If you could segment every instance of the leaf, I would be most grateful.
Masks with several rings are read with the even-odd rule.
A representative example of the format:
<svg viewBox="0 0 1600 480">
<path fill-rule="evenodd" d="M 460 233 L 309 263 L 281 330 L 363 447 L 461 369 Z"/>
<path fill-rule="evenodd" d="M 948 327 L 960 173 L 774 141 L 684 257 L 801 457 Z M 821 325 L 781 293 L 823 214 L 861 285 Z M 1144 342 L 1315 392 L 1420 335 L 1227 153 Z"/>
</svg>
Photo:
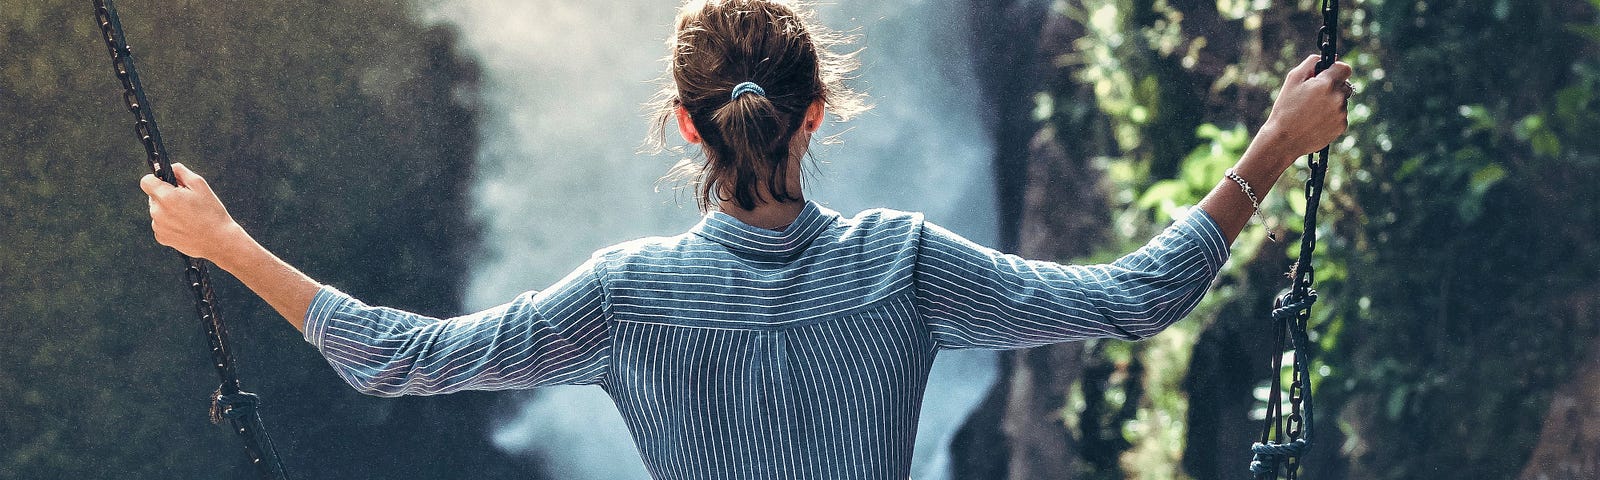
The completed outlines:
<svg viewBox="0 0 1600 480">
<path fill-rule="evenodd" d="M 1536 132 L 1530 140 L 1533 149 L 1536 154 L 1548 157 L 1557 157 L 1561 155 L 1562 148 L 1559 138 L 1553 133 L 1547 129 Z"/>
<path fill-rule="evenodd" d="M 1600 42 L 1600 25 L 1575 24 L 1571 24 L 1564 27 L 1570 32 L 1585 37 L 1591 41 Z"/>
<path fill-rule="evenodd" d="M 1489 164 L 1479 169 L 1473 173 L 1470 179 L 1470 184 L 1473 194 L 1481 196 L 1490 188 L 1506 177 L 1507 173 L 1505 169 L 1498 164 Z"/>
<path fill-rule="evenodd" d="M 1458 113 L 1463 117 L 1473 121 L 1473 123 L 1469 128 L 1469 132 L 1493 131 L 1498 123 L 1483 105 L 1463 105 L 1458 108 Z"/>
<path fill-rule="evenodd" d="M 1242 156 L 1243 151 L 1248 147 L 1251 138 L 1248 131 L 1243 124 L 1236 124 L 1234 128 L 1222 133 L 1219 142 L 1224 148 L 1230 152 L 1235 153 L 1235 157 Z"/>
<path fill-rule="evenodd" d="M 1138 205 L 1145 208 L 1152 208 L 1160 205 L 1164 202 L 1169 202 L 1178 203 L 1174 200 L 1180 199 L 1186 193 L 1187 189 L 1186 185 L 1182 182 L 1174 180 L 1164 180 L 1155 183 L 1142 195 L 1138 201 Z"/>
<path fill-rule="evenodd" d="M 1043 121 L 1047 120 L 1054 115 L 1055 107 L 1054 96 L 1047 92 L 1040 92 L 1035 94 L 1034 98 L 1035 102 L 1035 107 L 1033 111 L 1032 116 L 1035 121 Z"/>
<path fill-rule="evenodd" d="M 1558 91 L 1555 97 L 1558 123 L 1564 124 L 1561 128 L 1570 128 L 1580 123 L 1582 118 L 1588 115 L 1588 105 L 1594 100 L 1594 91 L 1587 85 L 1580 84 L 1567 87 Z M 1597 34 L 1600 34 L 1600 26 L 1596 26 Z"/>
<path fill-rule="evenodd" d="M 1553 157 L 1559 156 L 1561 149 L 1561 142 L 1549 127 L 1543 116 L 1535 114 L 1526 116 L 1515 126 L 1514 131 L 1518 139 L 1529 142 L 1535 153 L 1542 156 Z"/>
<path fill-rule="evenodd" d="M 1392 420 L 1398 420 L 1404 412 L 1408 401 L 1409 388 L 1402 386 L 1390 392 L 1386 404 L 1385 412 L 1388 418 Z"/>
</svg>

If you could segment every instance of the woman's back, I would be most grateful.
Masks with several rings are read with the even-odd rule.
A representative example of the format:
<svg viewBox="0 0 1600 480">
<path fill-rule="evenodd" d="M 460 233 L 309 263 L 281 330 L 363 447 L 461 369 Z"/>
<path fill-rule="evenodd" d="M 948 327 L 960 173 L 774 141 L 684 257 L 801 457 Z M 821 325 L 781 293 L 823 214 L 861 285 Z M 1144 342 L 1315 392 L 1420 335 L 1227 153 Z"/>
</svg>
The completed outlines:
<svg viewBox="0 0 1600 480">
<path fill-rule="evenodd" d="M 1017 348 L 1092 337 L 1139 338 L 1153 334 L 1188 313 L 1227 257 L 1222 235 L 1208 215 L 1196 212 L 1135 253 L 1107 265 L 1071 266 L 1024 260 L 973 244 L 911 213 L 872 209 L 848 220 L 810 201 L 783 231 L 764 230 L 714 211 L 683 235 L 642 239 L 603 250 L 550 289 L 526 293 L 507 305 L 444 321 L 362 304 L 330 287 L 318 292 L 306 318 L 306 336 L 353 387 L 374 395 L 435 394 L 467 389 L 513 389 L 558 384 L 597 384 L 611 395 L 656 478 L 903 478 L 908 475 L 923 391 L 937 350 L 955 348 Z"/>
<path fill-rule="evenodd" d="M 712 214 L 684 235 L 629 243 L 601 255 L 600 270 L 614 331 L 610 374 L 601 384 L 614 399 L 653 474 L 659 478 L 905 478 L 908 474 L 922 394 L 935 353 L 934 342 L 915 311 L 912 285 L 920 216 L 884 210 L 867 212 L 850 221 L 809 203 L 795 222 L 780 232 L 748 226 L 726 215 Z"/>
</svg>

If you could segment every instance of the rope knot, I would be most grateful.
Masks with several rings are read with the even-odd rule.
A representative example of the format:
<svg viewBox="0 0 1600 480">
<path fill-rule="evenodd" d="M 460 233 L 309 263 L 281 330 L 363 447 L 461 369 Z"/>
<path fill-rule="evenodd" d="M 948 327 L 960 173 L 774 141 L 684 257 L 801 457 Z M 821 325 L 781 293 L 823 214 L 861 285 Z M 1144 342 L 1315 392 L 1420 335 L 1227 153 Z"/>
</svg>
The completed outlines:
<svg viewBox="0 0 1600 480">
<path fill-rule="evenodd" d="M 1254 455 L 1249 468 L 1252 475 L 1261 475 L 1276 471 L 1280 463 L 1284 458 L 1293 457 L 1298 457 L 1308 449 L 1310 445 L 1308 440 L 1301 438 L 1285 444 L 1270 442 L 1263 443 L 1257 442 L 1252 444 L 1251 451 Z"/>
<path fill-rule="evenodd" d="M 1304 297 L 1297 299 L 1291 299 L 1292 293 L 1286 293 L 1278 298 L 1275 302 L 1275 307 L 1271 312 L 1271 317 L 1277 320 L 1283 321 L 1292 320 L 1298 317 L 1300 313 L 1309 309 L 1312 305 L 1316 303 L 1318 296 L 1316 290 L 1308 290 Z"/>
<path fill-rule="evenodd" d="M 225 419 L 233 419 L 253 414 L 259 404 L 259 397 L 253 393 L 239 391 L 229 394 L 223 394 L 220 387 L 217 391 L 213 393 L 210 414 L 210 418 L 213 423 L 219 424 Z"/>
</svg>

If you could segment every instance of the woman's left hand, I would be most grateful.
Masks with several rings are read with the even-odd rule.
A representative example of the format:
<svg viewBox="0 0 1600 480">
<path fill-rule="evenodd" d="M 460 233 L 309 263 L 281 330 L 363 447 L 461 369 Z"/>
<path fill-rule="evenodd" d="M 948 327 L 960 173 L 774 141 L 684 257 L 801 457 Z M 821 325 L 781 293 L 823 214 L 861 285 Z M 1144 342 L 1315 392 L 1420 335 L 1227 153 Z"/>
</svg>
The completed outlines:
<svg viewBox="0 0 1600 480">
<path fill-rule="evenodd" d="M 180 163 L 171 165 L 179 185 L 173 186 L 152 175 L 145 175 L 140 182 L 140 187 L 148 195 L 153 232 L 158 243 L 174 248 L 191 257 L 210 259 L 215 262 L 218 256 L 225 255 L 243 238 L 248 238 L 241 227 L 237 224 L 203 178 Z"/>
</svg>

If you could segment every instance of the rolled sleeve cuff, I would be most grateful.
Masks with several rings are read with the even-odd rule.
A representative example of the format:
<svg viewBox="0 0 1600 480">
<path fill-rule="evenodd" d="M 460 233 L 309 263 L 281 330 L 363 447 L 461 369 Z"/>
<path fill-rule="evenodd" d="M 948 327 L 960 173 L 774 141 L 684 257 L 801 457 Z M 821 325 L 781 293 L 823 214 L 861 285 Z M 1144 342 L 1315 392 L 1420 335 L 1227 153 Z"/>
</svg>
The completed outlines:
<svg viewBox="0 0 1600 480">
<path fill-rule="evenodd" d="M 359 304 L 358 301 L 331 286 L 323 285 L 313 298 L 304 320 L 303 331 L 304 339 L 320 351 L 326 334 L 327 326 L 335 312 L 349 305 Z"/>
<path fill-rule="evenodd" d="M 1192 207 L 1184 217 L 1172 225 L 1169 229 L 1180 234 L 1194 242 L 1200 249 L 1209 269 L 1213 273 L 1219 271 L 1230 255 L 1229 246 L 1215 219 L 1202 209 L 1197 207 Z"/>
</svg>

